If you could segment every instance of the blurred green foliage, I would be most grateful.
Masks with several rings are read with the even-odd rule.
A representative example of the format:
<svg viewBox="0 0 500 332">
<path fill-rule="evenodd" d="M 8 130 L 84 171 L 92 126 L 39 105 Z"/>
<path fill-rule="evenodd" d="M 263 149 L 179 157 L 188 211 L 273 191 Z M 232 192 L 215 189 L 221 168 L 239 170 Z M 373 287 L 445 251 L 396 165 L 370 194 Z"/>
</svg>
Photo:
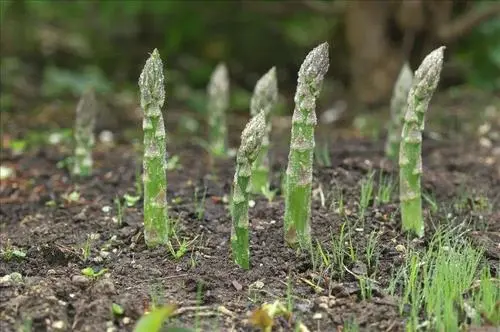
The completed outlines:
<svg viewBox="0 0 500 332">
<path fill-rule="evenodd" d="M 212 70 L 219 61 L 226 61 L 230 69 L 233 108 L 246 110 L 252 89 L 257 79 L 273 65 L 277 65 L 280 91 L 294 91 L 297 68 L 309 48 L 324 40 L 334 41 L 332 48 L 332 62 L 329 75 L 345 80 L 348 56 L 341 17 L 326 17 L 304 10 L 285 10 L 298 3 L 290 1 L 226 1 L 110 1 L 0 0 L 2 92 L 8 92 L 14 89 L 25 91 L 27 86 L 33 87 L 28 95 L 52 98 L 66 95 L 77 96 L 87 84 L 93 84 L 101 93 L 127 88 L 136 89 L 136 82 L 148 53 L 155 47 L 159 49 L 166 67 L 167 94 L 193 109 L 203 112 L 205 88 Z M 500 20 L 493 20 L 477 29 L 458 46 L 456 58 L 467 66 L 467 80 L 473 85 L 491 89 L 500 88 Z M 11 109 L 16 103 L 9 93 L 1 93 L 1 111 Z M 283 3 L 283 11 L 263 9 Z"/>
<path fill-rule="evenodd" d="M 500 19 L 496 19 L 484 23 L 471 33 L 463 42 L 460 49 L 457 53 L 458 60 L 465 64 L 467 79 L 470 84 L 483 89 L 500 91 Z"/>
</svg>

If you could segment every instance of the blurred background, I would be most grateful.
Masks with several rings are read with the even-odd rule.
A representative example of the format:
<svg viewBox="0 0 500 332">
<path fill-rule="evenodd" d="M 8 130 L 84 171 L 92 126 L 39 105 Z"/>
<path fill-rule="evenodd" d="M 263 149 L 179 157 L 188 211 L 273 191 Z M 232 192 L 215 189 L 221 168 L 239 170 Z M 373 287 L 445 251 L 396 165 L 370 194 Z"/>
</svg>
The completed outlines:
<svg viewBox="0 0 500 332">
<path fill-rule="evenodd" d="M 285 1 L 95 1 L 88 0 L 56 1 L 1 0 L 1 105 L 2 129 L 14 131 L 27 127 L 71 127 L 76 101 L 87 86 L 92 85 L 101 96 L 104 112 L 98 126 L 112 129 L 137 122 L 138 91 L 137 80 L 146 59 L 153 48 L 159 48 L 166 69 L 167 95 L 166 109 L 185 109 L 195 113 L 203 113 L 206 84 L 213 69 L 218 62 L 225 61 L 230 69 L 232 94 L 231 107 L 234 112 L 248 112 L 249 99 L 257 79 L 275 64 L 278 70 L 281 103 L 278 112 L 284 116 L 292 113 L 297 71 L 306 54 L 320 42 L 329 41 L 331 63 L 317 112 L 330 111 L 331 117 L 352 121 L 356 115 L 380 112 L 388 117 L 387 107 L 395 80 L 404 61 L 408 61 L 414 71 L 428 51 L 446 44 L 446 62 L 440 86 L 441 92 L 459 88 L 496 94 L 500 91 L 500 1 L 444 0 L 340 1 L 305 0 Z"/>
</svg>

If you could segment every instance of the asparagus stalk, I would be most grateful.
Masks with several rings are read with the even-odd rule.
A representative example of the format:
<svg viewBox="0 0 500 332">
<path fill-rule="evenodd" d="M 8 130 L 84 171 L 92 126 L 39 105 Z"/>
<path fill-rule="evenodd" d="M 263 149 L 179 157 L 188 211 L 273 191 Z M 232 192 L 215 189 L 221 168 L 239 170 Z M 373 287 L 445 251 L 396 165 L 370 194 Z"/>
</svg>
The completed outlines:
<svg viewBox="0 0 500 332">
<path fill-rule="evenodd" d="M 422 213 L 421 190 L 422 160 L 421 152 L 422 134 L 424 127 L 425 114 L 431 99 L 439 81 L 443 62 L 443 55 L 445 47 L 441 46 L 427 55 L 415 73 L 415 77 L 412 88 L 410 90 L 407 103 L 408 104 L 404 118 L 399 155 L 400 175 L 400 197 L 402 224 L 403 230 L 412 232 L 421 237 L 424 233 L 424 225 Z"/>
<path fill-rule="evenodd" d="M 307 55 L 298 73 L 298 83 L 295 98 L 295 107 L 292 119 L 291 141 L 286 178 L 285 215 L 284 219 L 285 239 L 290 245 L 294 245 L 298 242 L 301 247 L 308 246 L 311 240 L 310 235 L 311 200 L 313 161 L 313 154 L 315 145 L 314 136 L 314 130 L 317 120 L 315 111 L 316 99 L 319 95 L 324 77 L 329 68 L 328 43 L 324 42 L 314 49 Z"/>
<path fill-rule="evenodd" d="M 269 158 L 268 154 L 270 141 L 269 136 L 272 128 L 271 113 L 277 102 L 278 96 L 278 88 L 277 83 L 276 68 L 272 67 L 269 71 L 260 78 L 256 84 L 250 104 L 250 111 L 252 116 L 256 116 L 262 109 L 264 111 L 266 123 L 266 127 L 262 143 L 262 147 L 258 156 L 253 166 L 253 170 L 251 182 L 251 192 L 258 194 L 262 191 L 263 187 L 266 188 L 269 182 Z"/>
<path fill-rule="evenodd" d="M 248 230 L 249 184 L 252 173 L 252 166 L 259 153 L 265 131 L 265 113 L 262 111 L 249 121 L 242 133 L 241 138 L 241 144 L 237 153 L 235 174 L 233 182 L 233 194 L 231 202 L 232 228 L 231 241 L 234 261 L 241 267 L 245 269 L 249 269 L 249 239 Z"/>
<path fill-rule="evenodd" d="M 390 107 L 391 117 L 389 124 L 387 138 L 385 148 L 385 152 L 387 157 L 392 160 L 395 160 L 399 154 L 399 149 L 401 134 L 401 132 L 408 94 L 413 82 L 413 73 L 408 63 L 404 63 L 397 80 L 394 89 Z"/>
<path fill-rule="evenodd" d="M 229 105 L 229 79 L 227 67 L 222 63 L 217 66 L 212 74 L 208 87 L 208 114 L 209 136 L 210 151 L 216 156 L 223 156 L 227 154 L 227 132 L 226 115 Z"/>
<path fill-rule="evenodd" d="M 75 148 L 74 152 L 75 154 L 74 163 L 72 169 L 72 174 L 77 176 L 84 177 L 90 176 L 92 172 L 93 161 L 92 156 L 92 150 L 95 142 L 94 131 L 96 119 L 96 110 L 97 112 L 95 96 L 93 89 L 89 89 L 84 92 L 76 108 L 76 116 L 74 132 Z"/>
<path fill-rule="evenodd" d="M 143 164 L 144 172 L 143 176 L 144 188 L 144 235 L 146 244 L 150 247 L 155 247 L 159 245 L 166 244 L 168 240 L 169 228 L 166 193 L 167 189 L 166 168 L 166 136 L 163 118 L 161 109 L 164 103 L 165 97 L 163 66 L 158 50 L 155 49 L 146 63 L 139 79 L 139 84 L 141 96 L 141 105 L 144 115 L 143 121 L 144 141 L 144 151 Z"/>
</svg>

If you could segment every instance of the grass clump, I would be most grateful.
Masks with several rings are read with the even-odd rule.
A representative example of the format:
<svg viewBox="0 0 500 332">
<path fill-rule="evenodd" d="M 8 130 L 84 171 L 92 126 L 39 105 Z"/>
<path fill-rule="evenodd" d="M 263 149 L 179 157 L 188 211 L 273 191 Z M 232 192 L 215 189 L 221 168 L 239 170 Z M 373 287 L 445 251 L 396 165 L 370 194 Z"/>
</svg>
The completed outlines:
<svg viewBox="0 0 500 332">
<path fill-rule="evenodd" d="M 361 187 L 360 197 L 359 204 L 359 218 L 364 221 L 365 214 L 367 209 L 369 205 L 372 200 L 374 189 L 374 176 L 375 172 L 371 171 L 366 178 L 362 180 Z"/>
<path fill-rule="evenodd" d="M 409 319 L 407 329 L 411 331 L 426 326 L 436 331 L 457 331 L 464 323 L 464 309 L 466 304 L 464 296 L 474 285 L 475 278 L 479 275 L 481 259 L 483 255 L 481 250 L 474 248 L 468 241 L 460 239 L 458 235 L 451 232 L 438 231 L 431 241 L 427 250 L 423 255 L 416 252 L 410 252 L 407 261 L 407 265 L 403 275 L 403 302 L 401 306 L 401 312 L 406 305 L 410 306 Z M 474 306 L 481 309 L 491 310 L 492 296 L 489 292 L 489 286 L 487 282 L 479 287 L 478 294 L 487 294 L 484 298 L 479 295 L 474 298 Z M 497 291 L 496 300 L 500 300 Z M 422 313 L 425 320 L 421 322 Z"/>
</svg>

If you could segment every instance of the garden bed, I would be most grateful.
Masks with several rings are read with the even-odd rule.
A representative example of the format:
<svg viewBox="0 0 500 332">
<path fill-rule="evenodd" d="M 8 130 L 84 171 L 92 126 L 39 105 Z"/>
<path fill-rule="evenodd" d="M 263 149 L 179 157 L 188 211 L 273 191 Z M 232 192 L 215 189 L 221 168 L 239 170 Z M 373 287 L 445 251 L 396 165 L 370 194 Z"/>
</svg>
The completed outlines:
<svg viewBox="0 0 500 332">
<path fill-rule="evenodd" d="M 398 168 L 383 158 L 383 141 L 354 138 L 332 138 L 327 156 L 332 163 L 317 161 L 314 169 L 312 220 L 314 247 L 310 252 L 299 253 L 283 244 L 284 201 L 280 194 L 280 175 L 286 167 L 288 148 L 285 144 L 275 144 L 271 151 L 273 170 L 272 187 L 278 190 L 275 198 L 254 197 L 255 206 L 250 209 L 251 235 L 251 269 L 243 271 L 232 262 L 230 246 L 231 221 L 227 203 L 234 171 L 234 160 L 209 160 L 205 150 L 175 134 L 168 144 L 169 154 L 179 156 L 179 168 L 168 171 L 169 214 L 176 223 L 176 234 L 180 242 L 188 241 L 187 251 L 181 255 L 176 240 L 172 240 L 174 252 L 183 257 L 174 260 L 170 251 L 163 249 L 148 250 L 144 243 L 141 200 L 127 208 L 124 194 L 137 195 L 138 154 L 132 145 L 97 146 L 95 153 L 95 174 L 85 181 L 72 180 L 66 169 L 56 166 L 72 152 L 64 146 L 42 146 L 16 156 L 8 149 L 2 151 L 2 164 L 15 169 L 15 176 L 2 182 L 0 188 L 0 241 L 4 255 L 0 263 L 0 276 L 18 272 L 23 276 L 21 283 L 5 277 L 0 285 L 0 329 L 11 332 L 19 327 L 31 325 L 33 331 L 51 330 L 96 331 L 131 331 L 137 319 L 154 305 L 173 303 L 179 309 L 168 325 L 198 327 L 205 331 L 252 331 L 251 312 L 264 302 L 279 300 L 293 309 L 293 319 L 276 319 L 276 326 L 292 331 L 299 320 L 313 331 L 347 331 L 349 325 L 368 331 L 403 331 L 409 309 L 401 305 L 402 288 L 395 283 L 393 295 L 389 288 L 399 267 L 404 266 L 409 250 L 424 251 L 437 228 L 445 224 L 463 229 L 463 238 L 485 249 L 483 264 L 489 262 L 492 274 L 497 275 L 500 255 L 500 213 L 498 164 L 487 162 L 491 151 L 481 149 L 476 139 L 465 142 L 424 140 L 423 188 L 427 198 L 424 202 L 427 235 L 422 239 L 413 240 L 401 232 L 396 185 L 391 189 L 389 202 L 382 202 L 377 194 L 381 178 L 397 182 Z M 320 252 L 333 253 L 332 243 L 343 231 L 346 235 L 343 267 L 332 262 L 328 267 Z M 373 189 L 363 218 L 358 214 L 362 183 L 367 184 L 373 170 Z M 367 275 L 371 281 L 371 296 L 360 286 L 359 275 Z M 83 276 L 81 270 L 91 266 L 96 272 L 106 269 L 103 275 L 93 278 Z M 367 246 L 375 238 L 376 265 L 370 264 Z M 111 312 L 113 302 L 124 310 L 122 314 Z M 242 132 L 239 124 L 231 133 Z M 115 200 L 120 199 L 121 215 Z"/>
</svg>

